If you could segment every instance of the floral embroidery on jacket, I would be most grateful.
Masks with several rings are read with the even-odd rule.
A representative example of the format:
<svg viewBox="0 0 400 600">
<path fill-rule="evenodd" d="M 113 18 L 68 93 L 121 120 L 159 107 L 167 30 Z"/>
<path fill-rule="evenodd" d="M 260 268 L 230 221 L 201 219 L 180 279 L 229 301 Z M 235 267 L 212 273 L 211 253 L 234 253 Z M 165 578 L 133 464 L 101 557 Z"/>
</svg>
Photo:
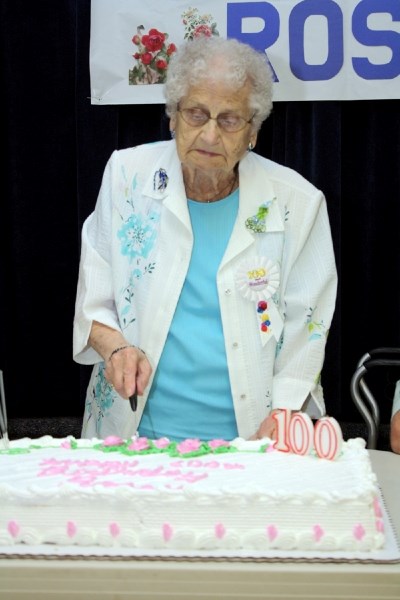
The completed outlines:
<svg viewBox="0 0 400 600">
<path fill-rule="evenodd" d="M 99 365 L 97 374 L 96 374 L 92 392 L 94 401 L 97 407 L 97 420 L 96 429 L 99 435 L 101 431 L 101 423 L 104 417 L 108 415 L 113 404 L 114 404 L 113 389 L 110 383 L 106 379 L 104 373 L 104 363 Z"/>
<path fill-rule="evenodd" d="M 135 213 L 130 215 L 122 225 L 117 233 L 120 243 L 121 254 L 127 257 L 133 268 L 128 273 L 125 287 L 121 288 L 118 304 L 122 329 L 125 329 L 137 319 L 132 312 L 133 305 L 134 291 L 137 284 L 146 274 L 151 274 L 155 268 L 155 262 L 148 259 L 151 252 L 157 239 L 158 229 L 157 225 L 160 219 L 160 214 L 152 210 L 145 214 Z"/>
<path fill-rule="evenodd" d="M 309 335 L 309 341 L 319 339 L 327 334 L 327 331 L 325 326 L 323 320 L 319 321 L 313 320 L 313 315 L 317 307 L 309 307 L 309 313 L 307 314 L 306 323 L 308 329 Z"/>
<path fill-rule="evenodd" d="M 132 214 L 122 226 L 118 232 L 118 236 L 121 241 L 121 253 L 129 257 L 131 261 L 136 257 L 142 257 L 146 258 L 153 247 L 157 236 L 157 231 L 154 225 L 159 219 L 159 214 L 152 212 L 148 215 Z"/>
</svg>

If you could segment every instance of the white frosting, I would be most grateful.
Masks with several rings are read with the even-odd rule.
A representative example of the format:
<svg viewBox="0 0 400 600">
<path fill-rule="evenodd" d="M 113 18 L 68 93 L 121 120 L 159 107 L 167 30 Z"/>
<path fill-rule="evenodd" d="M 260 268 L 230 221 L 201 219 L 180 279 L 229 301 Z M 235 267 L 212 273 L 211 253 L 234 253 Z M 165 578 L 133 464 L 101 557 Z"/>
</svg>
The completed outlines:
<svg viewBox="0 0 400 600">
<path fill-rule="evenodd" d="M 117 452 L 104 453 L 93 448 L 101 440 L 78 440 L 76 449 L 64 448 L 73 438 L 58 440 L 48 436 L 35 440 L 25 439 L 11 442 L 11 452 L 0 452 L 0 544 L 38 544 L 115 546 L 178 550 L 217 549 L 344 550 L 373 550 L 384 546 L 383 518 L 379 512 L 377 483 L 363 439 L 354 439 L 344 443 L 341 455 L 333 461 L 275 451 L 263 453 L 256 452 L 263 442 L 248 442 L 238 439 L 231 443 L 240 451 L 233 453 L 209 454 L 190 458 L 172 457 L 167 454 L 124 455 Z M 26 449 L 26 453 L 12 454 L 15 448 Z"/>
</svg>

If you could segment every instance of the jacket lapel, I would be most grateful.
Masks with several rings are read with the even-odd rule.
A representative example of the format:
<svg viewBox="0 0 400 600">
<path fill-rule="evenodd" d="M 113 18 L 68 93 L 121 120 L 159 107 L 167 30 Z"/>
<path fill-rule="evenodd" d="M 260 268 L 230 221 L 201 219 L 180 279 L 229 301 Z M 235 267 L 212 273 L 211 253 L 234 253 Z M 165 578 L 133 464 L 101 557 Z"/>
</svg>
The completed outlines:
<svg viewBox="0 0 400 600">
<path fill-rule="evenodd" d="M 256 242 L 256 239 L 259 234 L 250 229 L 246 225 L 246 220 L 257 215 L 261 206 L 268 203 L 268 213 L 265 218 L 265 233 L 280 231 L 284 231 L 284 224 L 279 209 L 279 205 L 277 201 L 272 182 L 268 176 L 266 169 L 261 167 L 259 160 L 255 155 L 249 154 L 240 162 L 239 169 L 240 192 L 238 217 L 234 227 L 233 234 L 227 248 L 221 267 L 234 258 Z"/>
</svg>

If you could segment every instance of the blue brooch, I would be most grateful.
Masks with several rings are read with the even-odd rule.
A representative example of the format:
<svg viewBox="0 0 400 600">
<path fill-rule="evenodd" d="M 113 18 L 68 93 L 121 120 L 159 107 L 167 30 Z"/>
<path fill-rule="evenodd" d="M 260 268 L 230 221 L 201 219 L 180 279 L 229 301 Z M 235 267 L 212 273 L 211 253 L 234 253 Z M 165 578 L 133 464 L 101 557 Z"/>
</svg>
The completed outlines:
<svg viewBox="0 0 400 600">
<path fill-rule="evenodd" d="M 153 187 L 155 191 L 159 191 L 161 192 L 165 191 L 166 187 L 167 187 L 169 178 L 165 170 L 166 169 L 160 168 L 159 170 L 155 172 L 153 180 Z"/>
</svg>

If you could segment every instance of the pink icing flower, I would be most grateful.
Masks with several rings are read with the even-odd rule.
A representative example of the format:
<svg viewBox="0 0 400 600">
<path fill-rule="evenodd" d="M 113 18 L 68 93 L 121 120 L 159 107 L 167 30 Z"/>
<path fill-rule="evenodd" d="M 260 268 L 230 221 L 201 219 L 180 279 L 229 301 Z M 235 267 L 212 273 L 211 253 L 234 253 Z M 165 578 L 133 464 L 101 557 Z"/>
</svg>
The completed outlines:
<svg viewBox="0 0 400 600">
<path fill-rule="evenodd" d="M 272 525 L 268 525 L 270 526 L 267 526 L 266 530 L 268 538 L 271 542 L 277 537 L 278 533 L 276 526 Z"/>
<path fill-rule="evenodd" d="M 70 440 L 65 440 L 59 445 L 63 448 L 66 449 L 71 449 L 71 444 Z"/>
<path fill-rule="evenodd" d="M 219 523 L 215 525 L 215 535 L 218 539 L 222 539 L 225 535 L 226 531 L 224 526 L 220 523 Z"/>
<path fill-rule="evenodd" d="M 319 526 L 321 525 L 316 525 L 313 527 L 314 533 L 314 537 L 317 542 L 321 541 L 320 540 L 324 535 L 324 530 Z"/>
<path fill-rule="evenodd" d="M 200 442 L 199 439 L 187 439 L 177 445 L 177 449 L 180 453 L 184 454 L 192 452 L 198 450 L 200 446 Z"/>
<path fill-rule="evenodd" d="M 109 524 L 109 529 L 111 536 L 115 538 L 116 537 L 120 534 L 120 528 L 118 524 L 114 522 L 113 522 Z"/>
<path fill-rule="evenodd" d="M 8 531 L 13 538 L 17 537 L 19 533 L 20 529 L 20 527 L 18 523 L 16 521 L 12 520 L 11 522 L 10 520 L 7 526 Z"/>
<path fill-rule="evenodd" d="M 221 439 L 219 439 L 209 440 L 208 445 L 211 447 L 209 448 L 215 449 L 221 447 L 229 447 L 230 445 L 228 441 Z"/>
<path fill-rule="evenodd" d="M 164 523 L 162 528 L 163 532 L 163 537 L 166 542 L 170 541 L 173 535 L 173 530 L 172 526 L 168 523 Z"/>
<path fill-rule="evenodd" d="M 124 440 L 117 436 L 107 436 L 103 441 L 103 446 L 109 447 L 107 446 L 113 446 L 122 445 L 124 442 Z"/>
<path fill-rule="evenodd" d="M 353 530 L 353 534 L 356 539 L 360 541 L 361 541 L 365 534 L 366 533 L 364 527 L 360 524 L 358 524 L 354 526 Z"/>
<path fill-rule="evenodd" d="M 138 451 L 145 450 L 149 448 L 149 442 L 147 438 L 145 437 L 140 437 L 138 438 L 133 440 L 131 444 L 128 447 L 128 449 L 134 451 Z"/>
<path fill-rule="evenodd" d="M 164 437 L 153 441 L 155 447 L 159 449 L 162 449 L 166 447 L 170 444 L 170 440 L 168 438 Z"/>
<path fill-rule="evenodd" d="M 275 450 L 275 443 L 273 443 L 267 446 L 266 451 L 267 453 L 274 452 Z"/>
<path fill-rule="evenodd" d="M 74 537 L 77 531 L 77 527 L 75 523 L 71 521 L 68 521 L 67 524 L 67 535 L 72 538 L 73 537 Z"/>
</svg>

